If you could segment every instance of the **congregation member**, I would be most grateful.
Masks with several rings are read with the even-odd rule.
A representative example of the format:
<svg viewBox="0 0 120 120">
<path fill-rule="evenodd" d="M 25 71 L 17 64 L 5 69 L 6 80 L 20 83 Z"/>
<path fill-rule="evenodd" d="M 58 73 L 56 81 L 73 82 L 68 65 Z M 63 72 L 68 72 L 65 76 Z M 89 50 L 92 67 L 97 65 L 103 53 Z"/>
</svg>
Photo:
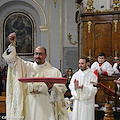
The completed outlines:
<svg viewBox="0 0 120 120">
<path fill-rule="evenodd" d="M 117 84 L 118 90 L 120 93 L 120 77 L 116 80 L 113 81 Z M 120 96 L 119 99 L 120 101 Z"/>
<path fill-rule="evenodd" d="M 65 74 L 64 72 L 63 77 L 67 78 L 67 73 L 68 69 L 65 69 Z"/>
<path fill-rule="evenodd" d="M 120 60 L 119 59 L 117 60 L 116 61 L 113 66 L 114 74 L 120 74 Z"/>
<path fill-rule="evenodd" d="M 97 62 L 96 60 L 91 66 L 91 70 L 95 73 L 97 77 L 102 76 L 100 75 L 111 76 L 114 72 L 112 66 L 106 59 L 105 57 L 105 53 L 100 53 L 98 56 Z"/>
<path fill-rule="evenodd" d="M 79 70 L 75 73 L 73 74 L 69 87 L 71 91 L 72 97 L 73 95 L 72 99 L 74 100 L 73 103 L 73 113 L 72 120 L 94 120 L 95 115 L 94 110 L 95 100 L 95 96 L 97 92 L 97 87 L 94 86 L 97 84 L 97 77 L 88 66 L 89 62 L 89 59 L 86 57 L 81 57 L 79 60 Z"/>
<path fill-rule="evenodd" d="M 67 71 L 67 73 L 65 77 L 67 78 L 67 83 L 65 84 L 67 89 L 67 90 L 65 94 L 65 98 L 66 97 L 70 98 L 71 97 L 71 93 L 69 87 L 70 82 L 73 74 L 72 68 L 68 68 Z"/>
<path fill-rule="evenodd" d="M 2 67 L 0 65 L 0 97 L 2 94 L 3 90 L 2 77 Z"/>
<path fill-rule="evenodd" d="M 69 86 L 73 73 L 71 68 L 68 68 L 67 73 L 67 77 L 66 75 L 67 81 L 66 86 L 68 91 L 70 92 Z"/>
<path fill-rule="evenodd" d="M 9 36 L 10 43 L 11 43 L 3 54 L 3 57 L 6 61 L 8 65 L 7 85 L 6 104 L 6 115 L 7 119 L 16 120 L 44 120 L 68 120 L 68 116 L 67 109 L 65 105 L 64 94 L 67 90 L 65 85 L 63 84 L 55 84 L 48 82 L 44 82 L 22 83 L 18 81 L 19 78 L 40 77 L 62 77 L 61 73 L 57 68 L 53 67 L 50 63 L 45 60 L 47 56 L 47 51 L 44 47 L 40 46 L 38 46 L 35 50 L 34 54 L 34 58 L 35 62 L 24 61 L 24 60 L 17 56 L 15 46 L 14 48 L 14 43 L 16 40 L 16 33 L 11 33 Z"/>
<path fill-rule="evenodd" d="M 116 82 L 119 86 L 120 84 L 120 78 L 119 78 L 116 80 L 113 81 Z"/>
</svg>

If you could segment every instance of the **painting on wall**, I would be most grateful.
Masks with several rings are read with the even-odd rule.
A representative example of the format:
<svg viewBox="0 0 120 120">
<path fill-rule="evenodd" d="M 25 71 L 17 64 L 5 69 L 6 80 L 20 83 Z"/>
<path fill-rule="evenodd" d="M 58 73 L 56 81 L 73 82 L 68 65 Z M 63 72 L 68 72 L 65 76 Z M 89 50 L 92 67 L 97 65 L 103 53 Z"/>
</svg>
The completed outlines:
<svg viewBox="0 0 120 120">
<path fill-rule="evenodd" d="M 8 35 L 13 32 L 17 33 L 16 34 L 16 50 L 18 55 L 24 55 L 22 56 L 27 55 L 27 56 L 29 55 L 33 55 L 34 47 L 34 23 L 31 16 L 28 16 L 30 15 L 24 12 L 18 11 L 17 12 L 13 12 L 11 13 L 6 17 L 5 18 L 3 22 L 3 51 L 7 48 L 10 43 L 9 42 Z"/>
</svg>

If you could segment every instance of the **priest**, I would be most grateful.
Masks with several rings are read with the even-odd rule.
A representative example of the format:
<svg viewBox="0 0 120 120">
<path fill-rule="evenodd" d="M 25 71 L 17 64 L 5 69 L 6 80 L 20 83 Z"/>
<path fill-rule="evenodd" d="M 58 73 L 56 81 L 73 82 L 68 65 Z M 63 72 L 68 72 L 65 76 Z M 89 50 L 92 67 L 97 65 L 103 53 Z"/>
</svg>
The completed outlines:
<svg viewBox="0 0 120 120">
<path fill-rule="evenodd" d="M 53 84 L 49 82 L 43 83 L 45 82 L 21 83 L 18 80 L 18 78 L 37 77 L 61 77 L 61 75 L 60 71 L 56 68 L 52 67 L 49 62 L 45 61 L 45 59 L 47 56 L 47 52 L 45 48 L 41 46 L 40 46 L 35 49 L 34 58 L 35 62 L 24 61 L 24 60 L 17 56 L 16 51 L 14 45 L 16 38 L 16 33 L 11 33 L 9 36 L 10 43 L 11 43 L 3 54 L 3 58 L 5 59 L 8 64 L 7 88 L 6 101 L 6 115 L 7 119 L 18 120 L 46 120 L 68 120 L 68 116 L 67 111 L 65 104 L 64 97 L 64 93 L 66 92 L 66 88 L 65 85 L 61 84 Z"/>
<path fill-rule="evenodd" d="M 81 57 L 79 60 L 79 70 L 75 73 L 73 74 L 69 87 L 71 91 L 71 93 L 73 97 L 71 99 L 75 100 L 74 101 L 73 104 L 73 115 L 72 120 L 92 120 L 96 119 L 94 117 L 94 111 L 95 97 L 97 90 L 97 88 L 93 86 L 97 84 L 97 77 L 91 70 L 88 66 L 89 64 L 89 59 L 86 57 Z"/>
</svg>

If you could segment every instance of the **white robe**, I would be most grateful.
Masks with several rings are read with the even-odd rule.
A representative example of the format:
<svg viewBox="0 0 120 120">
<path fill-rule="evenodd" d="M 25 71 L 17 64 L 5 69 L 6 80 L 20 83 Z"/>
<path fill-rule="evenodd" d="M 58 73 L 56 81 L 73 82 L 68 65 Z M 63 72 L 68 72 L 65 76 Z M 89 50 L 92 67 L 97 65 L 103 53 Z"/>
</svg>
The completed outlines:
<svg viewBox="0 0 120 120">
<path fill-rule="evenodd" d="M 117 68 L 117 63 L 114 63 L 113 68 L 115 74 L 120 74 L 120 72 Z"/>
<path fill-rule="evenodd" d="M 72 77 L 69 87 L 71 91 L 71 93 L 74 99 L 73 106 L 73 115 L 72 120 L 94 120 L 94 107 L 95 97 L 97 90 L 97 88 L 93 86 L 92 82 L 97 84 L 97 78 L 93 72 L 88 68 L 87 70 L 83 71 L 80 70 L 75 73 Z M 74 81 L 75 79 L 79 81 L 79 85 L 83 85 L 83 88 L 81 89 L 77 89 L 74 84 Z"/>
<path fill-rule="evenodd" d="M 61 84 L 54 84 L 53 89 L 52 87 L 51 95 L 49 95 L 48 90 L 48 88 L 45 83 L 42 82 L 38 83 L 22 83 L 18 81 L 18 78 L 27 77 L 61 77 L 61 74 L 59 70 L 51 66 L 47 61 L 42 65 L 37 65 L 37 63 L 27 62 L 21 59 L 17 56 L 16 55 L 16 51 L 14 47 L 9 46 L 9 50 L 10 48 L 12 52 L 8 55 L 7 56 L 6 50 L 3 55 L 3 56 L 9 66 L 8 69 L 7 87 L 6 102 L 6 114 L 8 119 L 17 120 L 64 120 L 68 120 L 68 117 L 67 110 L 65 105 L 64 96 L 65 91 L 66 93 L 66 89 L 65 85 Z"/>
<path fill-rule="evenodd" d="M 117 68 L 117 65 L 119 64 L 115 63 L 114 62 L 113 69 L 115 74 L 120 74 L 120 72 Z M 118 89 L 119 91 L 120 89 L 120 85 L 118 84 L 117 83 Z"/>
<path fill-rule="evenodd" d="M 102 65 L 103 66 L 99 66 L 99 63 L 97 61 L 95 62 L 91 65 L 91 69 L 94 73 L 95 70 L 97 70 L 100 76 L 101 74 L 101 68 L 102 70 L 107 72 L 108 76 L 111 76 L 113 73 L 114 72 L 112 66 L 109 62 L 105 61 Z"/>
</svg>

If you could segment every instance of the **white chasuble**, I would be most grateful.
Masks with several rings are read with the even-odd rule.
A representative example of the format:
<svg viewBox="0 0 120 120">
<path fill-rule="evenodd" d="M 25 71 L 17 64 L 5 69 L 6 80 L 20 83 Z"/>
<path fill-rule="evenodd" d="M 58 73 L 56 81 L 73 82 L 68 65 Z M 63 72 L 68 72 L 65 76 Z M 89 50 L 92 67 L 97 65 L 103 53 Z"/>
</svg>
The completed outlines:
<svg viewBox="0 0 120 120">
<path fill-rule="evenodd" d="M 68 115 L 67 110 L 65 105 L 64 94 L 66 92 L 66 88 L 65 85 L 61 84 L 54 84 L 54 85 L 51 91 L 51 93 L 49 96 L 48 89 L 48 88 L 45 83 L 41 82 L 37 83 L 22 83 L 18 81 L 18 78 L 27 77 L 61 77 L 61 74 L 59 70 L 51 66 L 47 61 L 42 65 L 37 65 L 37 63 L 27 62 L 21 59 L 17 56 L 16 55 L 16 51 L 14 47 L 13 48 L 12 52 L 8 55 L 7 56 L 7 51 L 4 52 L 3 56 L 9 66 L 8 69 L 7 87 L 6 104 L 6 115 L 8 119 L 9 120 L 9 118 L 12 118 L 12 120 L 68 120 Z"/>
<path fill-rule="evenodd" d="M 93 72 L 89 69 L 88 69 L 84 71 L 82 71 L 80 70 L 75 73 L 72 78 L 70 83 L 69 87 L 71 91 L 71 93 L 74 99 L 73 106 L 73 115 L 72 120 L 94 120 L 94 111 L 95 97 L 97 90 L 97 88 L 93 86 L 93 84 L 91 83 L 97 84 L 97 78 Z M 79 81 L 79 84 L 80 86 L 83 85 L 83 88 L 81 89 L 77 89 L 74 84 L 74 81 L 75 79 Z"/>
</svg>

